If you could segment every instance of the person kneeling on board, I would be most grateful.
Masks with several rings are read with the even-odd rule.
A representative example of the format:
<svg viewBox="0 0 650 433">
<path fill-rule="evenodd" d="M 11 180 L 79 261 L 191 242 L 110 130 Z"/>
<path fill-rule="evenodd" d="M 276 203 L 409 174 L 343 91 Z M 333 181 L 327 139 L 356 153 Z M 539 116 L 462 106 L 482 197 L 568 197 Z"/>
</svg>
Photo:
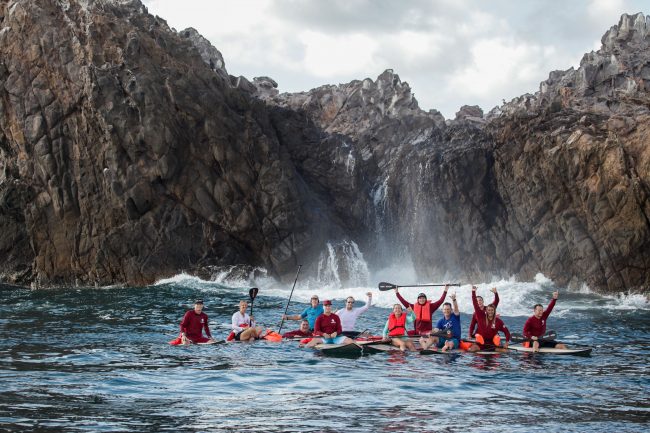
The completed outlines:
<svg viewBox="0 0 650 433">
<path fill-rule="evenodd" d="M 476 293 L 477 287 L 472 285 L 472 299 L 475 312 L 478 318 L 477 322 L 478 328 L 476 335 L 475 333 L 476 342 L 469 347 L 467 351 L 474 352 L 486 349 L 493 349 L 498 352 L 507 351 L 508 346 L 511 336 L 509 331 L 501 319 L 496 316 L 496 309 L 494 305 L 490 304 L 485 308 L 485 312 L 481 311 L 477 301 Z M 497 332 L 501 332 L 505 333 L 506 341 L 502 348 L 500 345 L 501 339 Z"/>
<path fill-rule="evenodd" d="M 363 307 L 353 308 L 355 300 L 352 296 L 347 297 L 346 302 L 346 307 L 338 310 L 334 313 L 341 319 L 342 329 L 343 329 L 342 334 L 346 336 L 354 338 L 358 336 L 360 332 L 354 330 L 356 323 L 356 321 L 360 315 L 368 310 L 372 302 L 372 293 L 367 291 L 367 302 Z"/>
<path fill-rule="evenodd" d="M 310 337 L 313 335 L 310 329 L 308 320 L 305 319 L 301 322 L 300 329 L 292 331 L 287 332 L 281 335 L 284 338 L 290 339 L 295 338 L 301 338 Z"/>
<path fill-rule="evenodd" d="M 188 310 L 185 314 L 181 322 L 180 327 L 181 332 L 180 339 L 181 344 L 186 345 L 193 343 L 210 343 L 215 342 L 211 335 L 208 324 L 208 316 L 203 311 L 204 303 L 202 299 L 196 299 L 193 310 Z M 203 328 L 207 337 L 203 337 Z"/>
<path fill-rule="evenodd" d="M 316 295 L 312 295 L 310 302 L 311 305 L 304 310 L 301 314 L 297 315 L 288 315 L 284 314 L 282 317 L 283 320 L 300 320 L 307 319 L 309 323 L 309 329 L 314 331 L 315 323 L 316 319 L 324 312 L 324 308 L 319 302 L 319 297 Z"/>
<path fill-rule="evenodd" d="M 408 350 L 415 351 L 415 347 L 412 341 L 410 341 L 407 331 L 407 326 L 411 325 L 415 320 L 415 315 L 412 309 L 409 307 L 406 314 L 403 313 L 402 305 L 398 304 L 394 304 L 392 313 L 390 314 L 382 333 L 385 341 L 390 341 L 392 345 L 397 347 L 402 351 Z"/>
<path fill-rule="evenodd" d="M 540 339 L 546 332 L 547 319 L 554 307 L 560 292 L 556 291 L 552 293 L 552 299 L 545 311 L 540 303 L 534 306 L 534 313 L 525 323 L 523 330 L 523 335 L 527 340 L 523 343 L 525 347 L 532 347 L 534 352 L 538 352 L 540 347 L 547 347 L 563 349 L 567 348 L 564 344 L 551 341 L 540 341 Z"/>
<path fill-rule="evenodd" d="M 452 304 L 448 302 L 443 304 L 443 317 L 437 323 L 433 331 L 436 333 L 444 332 L 445 336 L 439 336 L 431 335 L 421 344 L 424 351 L 433 345 L 435 350 L 439 349 L 443 352 L 450 350 L 459 348 L 461 336 L 461 330 L 460 315 L 455 292 L 451 297 L 453 305 L 453 314 L 452 311 Z"/>
<path fill-rule="evenodd" d="M 330 344 L 353 343 L 353 340 L 341 334 L 342 330 L 340 318 L 332 312 L 332 304 L 330 300 L 323 301 L 324 313 L 319 316 L 316 320 L 314 328 L 314 334 L 316 337 L 311 340 L 305 347 L 313 347 L 321 343 Z"/>
<path fill-rule="evenodd" d="M 262 327 L 256 327 L 254 317 L 250 316 L 246 313 L 247 305 L 247 301 L 243 300 L 239 302 L 239 311 L 235 312 L 232 317 L 232 331 L 231 335 L 233 335 L 235 341 L 252 341 L 261 337 L 262 331 Z"/>
</svg>

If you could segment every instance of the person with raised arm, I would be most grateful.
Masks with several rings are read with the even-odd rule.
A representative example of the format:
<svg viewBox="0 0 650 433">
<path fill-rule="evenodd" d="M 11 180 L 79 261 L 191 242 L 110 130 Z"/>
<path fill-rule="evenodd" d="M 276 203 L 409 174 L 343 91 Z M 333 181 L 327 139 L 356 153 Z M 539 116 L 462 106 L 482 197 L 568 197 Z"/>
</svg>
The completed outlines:
<svg viewBox="0 0 650 433">
<path fill-rule="evenodd" d="M 448 291 L 449 284 L 445 284 L 443 292 L 439 300 L 435 302 L 429 301 L 424 293 L 419 293 L 416 304 L 411 304 L 402 297 L 397 287 L 394 288 L 397 297 L 405 308 L 411 308 L 415 315 L 414 331 L 409 331 L 409 335 L 420 335 L 420 344 L 424 347 L 430 339 L 433 326 L 432 325 L 432 317 L 434 313 L 443 303 Z"/>
<path fill-rule="evenodd" d="M 444 333 L 444 335 L 431 335 L 422 346 L 423 351 L 433 346 L 434 350 L 441 349 L 442 352 L 459 348 L 461 337 L 461 329 L 460 314 L 455 292 L 451 296 L 452 302 L 451 303 L 447 302 L 443 304 L 443 317 L 439 319 L 433 331 L 434 334 Z M 453 303 L 453 313 L 452 310 L 452 303 Z"/>
<path fill-rule="evenodd" d="M 364 306 L 355 308 L 353 308 L 355 300 L 351 295 L 346 300 L 346 307 L 338 310 L 334 313 L 340 317 L 342 328 L 342 334 L 353 338 L 358 336 L 359 332 L 355 331 L 356 321 L 360 315 L 367 311 L 371 305 L 372 301 L 372 292 L 367 292 L 367 301 Z"/>
<path fill-rule="evenodd" d="M 415 320 L 415 315 L 411 307 L 408 307 L 406 315 L 403 312 L 402 306 L 399 304 L 394 304 L 392 313 L 389 316 L 382 333 L 384 340 L 390 341 L 392 345 L 397 347 L 402 351 L 409 350 L 414 351 L 416 350 L 414 344 L 409 339 L 407 330 L 407 326 L 411 325 Z"/>
<path fill-rule="evenodd" d="M 563 343 L 556 343 L 553 341 L 540 341 L 540 339 L 546 332 L 546 328 L 547 320 L 554 307 L 559 295 L 559 291 L 556 290 L 552 295 L 552 299 L 545 311 L 540 303 L 534 306 L 534 313 L 525 323 L 523 329 L 523 336 L 527 339 L 524 343 L 525 347 L 529 347 L 532 343 L 533 352 L 538 352 L 540 347 L 552 347 L 562 349 L 568 348 Z"/>
<path fill-rule="evenodd" d="M 503 322 L 496 314 L 496 308 L 493 304 L 489 304 L 483 312 L 479 307 L 476 294 L 477 287 L 472 285 L 472 300 L 475 312 L 478 318 L 477 321 L 478 330 L 475 336 L 476 341 L 469 347 L 468 351 L 473 352 L 493 347 L 495 351 L 500 352 L 507 351 L 508 345 L 511 338 L 510 332 Z M 501 339 L 498 333 L 503 332 L 505 336 L 506 340 L 502 348 L 501 346 Z"/>
<path fill-rule="evenodd" d="M 474 313 L 471 320 L 469 327 L 469 339 L 473 339 L 475 336 L 477 325 L 478 315 Z M 492 303 L 496 309 L 499 302 L 499 296 L 497 292 L 497 288 L 493 286 L 490 290 L 494 295 L 494 299 Z M 477 301 L 481 311 L 483 312 L 485 311 L 484 300 L 482 296 L 477 296 Z"/>
<path fill-rule="evenodd" d="M 297 315 L 286 315 L 286 314 L 282 316 L 283 320 L 300 320 L 307 319 L 309 323 L 309 327 L 313 332 L 314 328 L 316 319 L 324 312 L 324 308 L 319 302 L 319 297 L 316 295 L 312 295 L 310 302 L 310 306 L 305 309 L 301 314 Z"/>
<path fill-rule="evenodd" d="M 307 343 L 306 347 L 313 347 L 320 343 L 333 344 L 352 343 L 353 340 L 341 334 L 342 330 L 340 318 L 332 312 L 332 304 L 330 300 L 326 300 L 323 302 L 324 312 L 316 320 L 314 330 L 314 338 Z"/>
<path fill-rule="evenodd" d="M 255 321 L 253 316 L 249 316 L 246 312 L 248 303 L 244 300 L 239 302 L 239 310 L 232 315 L 231 323 L 235 341 L 252 341 L 261 337 L 262 332 L 262 328 L 255 326 Z"/>
<path fill-rule="evenodd" d="M 208 316 L 203 312 L 204 304 L 203 299 L 197 299 L 194 304 L 194 308 L 186 312 L 180 324 L 180 344 L 187 345 L 193 343 L 213 343 L 216 341 L 212 338 L 208 323 Z M 206 337 L 203 336 L 203 330 L 205 330 Z"/>
</svg>

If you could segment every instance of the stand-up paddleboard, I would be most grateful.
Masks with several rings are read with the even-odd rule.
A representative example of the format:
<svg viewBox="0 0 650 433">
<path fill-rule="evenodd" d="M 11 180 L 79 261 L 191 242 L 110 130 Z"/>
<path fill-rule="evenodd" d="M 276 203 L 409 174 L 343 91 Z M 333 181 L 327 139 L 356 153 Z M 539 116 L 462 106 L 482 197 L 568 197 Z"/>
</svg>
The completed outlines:
<svg viewBox="0 0 650 433">
<path fill-rule="evenodd" d="M 220 344 L 225 343 L 225 340 L 213 340 L 215 341 L 200 343 L 193 343 L 196 344 L 201 345 L 205 345 Z"/>
<path fill-rule="evenodd" d="M 384 343 L 376 342 L 373 344 L 367 344 L 362 346 L 363 352 L 365 354 L 371 354 L 387 352 L 394 351 L 399 351 L 398 348 L 390 344 Z"/>
<path fill-rule="evenodd" d="M 465 352 L 457 349 L 448 350 L 443 352 L 441 349 L 436 350 L 428 349 L 422 349 L 418 352 L 423 355 L 429 355 L 436 354 L 447 355 L 460 354 Z"/>
<path fill-rule="evenodd" d="M 313 347 L 318 350 L 322 353 L 326 355 L 333 356 L 360 356 L 362 353 L 362 347 L 355 343 L 328 344 L 321 343 Z"/>
<path fill-rule="evenodd" d="M 509 349 L 514 351 L 530 353 L 552 354 L 561 355 L 588 356 L 590 355 L 593 348 L 588 346 L 570 346 L 566 349 L 554 348 L 543 347 L 539 348 L 537 352 L 534 352 L 532 347 L 525 347 L 520 344 L 509 345 Z"/>
</svg>

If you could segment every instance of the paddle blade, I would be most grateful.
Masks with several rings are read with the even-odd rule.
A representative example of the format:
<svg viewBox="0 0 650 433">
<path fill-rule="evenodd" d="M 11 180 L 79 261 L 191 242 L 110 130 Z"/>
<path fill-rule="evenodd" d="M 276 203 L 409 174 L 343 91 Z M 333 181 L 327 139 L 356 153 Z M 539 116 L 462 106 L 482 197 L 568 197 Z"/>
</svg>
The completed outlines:
<svg viewBox="0 0 650 433">
<path fill-rule="evenodd" d="M 380 282 L 378 286 L 379 290 L 381 291 L 385 291 L 392 290 L 398 287 L 398 286 L 395 285 L 387 282 Z"/>
<path fill-rule="evenodd" d="M 258 293 L 259 289 L 255 287 L 254 287 L 249 290 L 249 294 L 251 301 L 255 299 Z"/>
</svg>

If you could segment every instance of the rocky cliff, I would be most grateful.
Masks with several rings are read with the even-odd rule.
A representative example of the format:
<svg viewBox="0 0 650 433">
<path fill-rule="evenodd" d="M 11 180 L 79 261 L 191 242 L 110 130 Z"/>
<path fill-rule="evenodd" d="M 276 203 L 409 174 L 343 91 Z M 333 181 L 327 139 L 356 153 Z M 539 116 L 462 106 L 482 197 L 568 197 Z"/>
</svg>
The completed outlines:
<svg viewBox="0 0 650 433">
<path fill-rule="evenodd" d="M 650 281 L 648 102 L 649 75 L 648 22 L 644 15 L 626 16 L 604 36 L 602 50 L 586 55 L 579 69 L 552 73 L 536 94 L 522 96 L 484 116 L 478 107 L 464 107 L 453 121 L 447 121 L 437 112 L 420 110 L 408 85 L 390 70 L 372 79 L 295 94 L 278 95 L 276 82 L 266 76 L 249 80 L 228 75 L 222 55 L 193 29 L 176 32 L 136 0 L 41 1 L 0 0 L 0 243 L 2 280 L 18 284 L 144 284 L 183 271 L 200 272 L 213 266 L 235 264 L 261 266 L 279 277 L 293 271 L 297 262 L 308 264 L 316 275 L 324 253 L 361 254 L 375 268 L 401 257 L 412 261 L 421 275 L 475 278 L 497 275 L 518 275 L 525 279 L 541 271 L 562 285 L 586 283 L 598 290 L 648 289 Z"/>
</svg>

